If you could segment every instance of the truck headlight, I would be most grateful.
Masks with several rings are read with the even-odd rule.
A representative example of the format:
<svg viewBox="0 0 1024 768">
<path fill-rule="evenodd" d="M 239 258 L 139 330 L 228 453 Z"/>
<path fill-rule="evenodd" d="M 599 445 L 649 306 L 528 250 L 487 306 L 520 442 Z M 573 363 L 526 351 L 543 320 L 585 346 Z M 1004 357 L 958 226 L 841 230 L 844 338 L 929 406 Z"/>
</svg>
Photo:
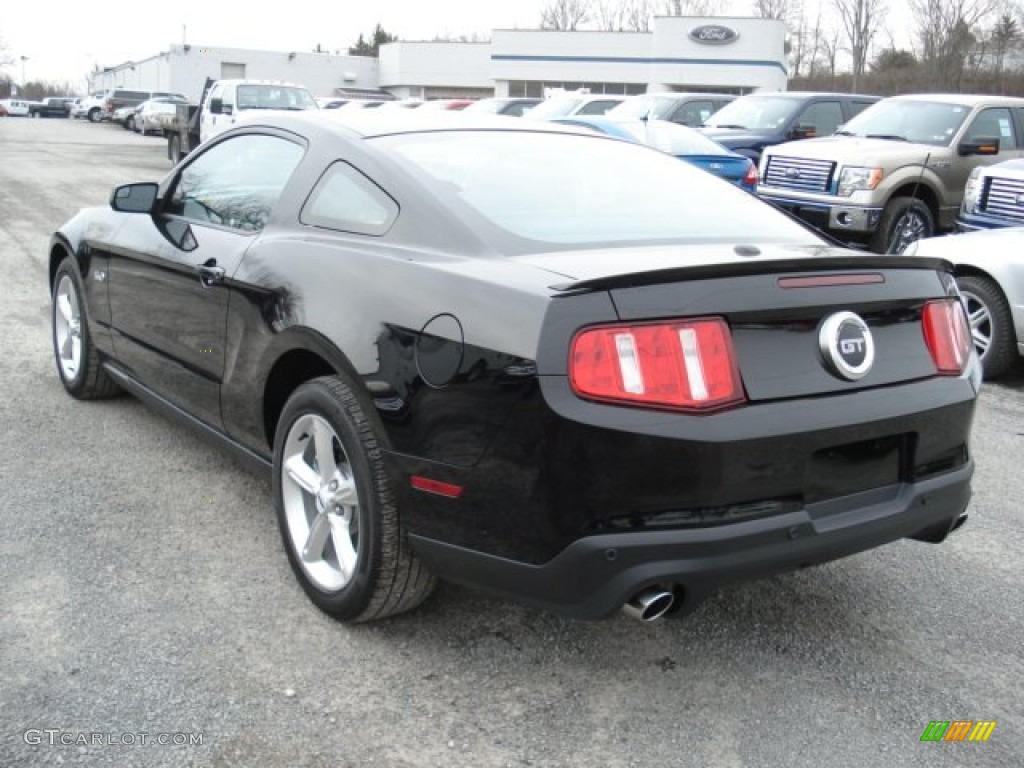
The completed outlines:
<svg viewBox="0 0 1024 768">
<path fill-rule="evenodd" d="M 962 208 L 967 213 L 976 213 L 983 188 L 983 181 L 981 176 L 982 170 L 982 166 L 977 166 L 970 171 L 965 187 Z"/>
<path fill-rule="evenodd" d="M 841 196 L 850 196 L 853 192 L 861 190 L 873 190 L 880 182 L 883 176 L 882 168 L 847 167 L 841 171 L 837 194 Z"/>
</svg>

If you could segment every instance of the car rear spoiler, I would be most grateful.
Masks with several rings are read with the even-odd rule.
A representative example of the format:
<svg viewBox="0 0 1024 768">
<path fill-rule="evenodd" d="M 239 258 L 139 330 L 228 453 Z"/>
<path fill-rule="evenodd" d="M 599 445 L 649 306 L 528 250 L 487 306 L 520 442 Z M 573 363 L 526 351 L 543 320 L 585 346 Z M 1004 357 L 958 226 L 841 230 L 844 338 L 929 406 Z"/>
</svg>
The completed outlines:
<svg viewBox="0 0 1024 768">
<path fill-rule="evenodd" d="M 766 274 L 825 272 L 840 273 L 902 269 L 930 270 L 953 274 L 953 264 L 941 258 L 873 254 L 837 255 L 775 260 L 756 260 L 759 250 L 750 246 L 737 246 L 736 252 L 741 255 L 749 255 L 752 260 L 687 267 L 676 267 L 615 275 L 551 285 L 551 289 L 562 295 L 567 295 L 685 281 Z"/>
</svg>

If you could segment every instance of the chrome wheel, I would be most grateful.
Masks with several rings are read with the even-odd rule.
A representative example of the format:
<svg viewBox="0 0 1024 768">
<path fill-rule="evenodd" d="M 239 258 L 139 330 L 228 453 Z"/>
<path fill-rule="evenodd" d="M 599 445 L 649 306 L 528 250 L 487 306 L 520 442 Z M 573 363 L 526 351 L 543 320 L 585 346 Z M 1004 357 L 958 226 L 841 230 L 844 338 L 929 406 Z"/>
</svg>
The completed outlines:
<svg viewBox="0 0 1024 768">
<path fill-rule="evenodd" d="M 993 341 L 993 318 L 987 305 L 977 295 L 961 289 L 961 293 L 964 301 L 974 346 L 983 364 Z"/>
<path fill-rule="evenodd" d="M 346 587 L 355 574 L 359 553 L 359 496 L 351 466 L 336 432 L 329 422 L 317 414 L 304 414 L 293 423 L 286 438 L 280 467 L 283 510 L 289 539 L 303 570 L 313 584 L 323 591 L 334 592 Z"/>
<path fill-rule="evenodd" d="M 79 374 L 82 362 L 82 322 L 80 305 L 74 281 L 65 273 L 58 282 L 54 302 L 54 328 L 58 362 L 64 379 L 69 382 L 75 381 Z"/>
<path fill-rule="evenodd" d="M 912 209 L 907 209 L 896 221 L 893 227 L 889 252 L 896 254 L 902 254 L 911 243 L 930 236 L 930 223 L 918 212 Z"/>
</svg>

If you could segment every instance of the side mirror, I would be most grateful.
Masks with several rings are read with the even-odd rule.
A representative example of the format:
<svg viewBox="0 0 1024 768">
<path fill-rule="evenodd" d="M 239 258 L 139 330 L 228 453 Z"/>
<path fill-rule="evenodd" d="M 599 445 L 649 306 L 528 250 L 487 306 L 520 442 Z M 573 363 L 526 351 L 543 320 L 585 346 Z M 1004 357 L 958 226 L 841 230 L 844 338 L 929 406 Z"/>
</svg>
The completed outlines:
<svg viewBox="0 0 1024 768">
<path fill-rule="evenodd" d="M 817 135 L 816 127 L 812 124 L 799 124 L 791 130 L 790 134 L 792 138 L 798 140 L 812 138 Z"/>
<path fill-rule="evenodd" d="M 209 111 L 213 114 L 219 114 L 223 113 L 224 109 L 223 102 L 222 98 L 217 97 L 210 99 Z"/>
<path fill-rule="evenodd" d="M 1000 150 L 1000 139 L 997 137 L 985 137 L 961 141 L 957 148 L 959 156 L 988 156 L 997 155 Z"/>
<path fill-rule="evenodd" d="M 152 213 L 157 196 L 158 184 L 150 182 L 144 182 L 119 186 L 114 189 L 110 199 L 110 207 L 116 211 L 130 213 Z"/>
</svg>

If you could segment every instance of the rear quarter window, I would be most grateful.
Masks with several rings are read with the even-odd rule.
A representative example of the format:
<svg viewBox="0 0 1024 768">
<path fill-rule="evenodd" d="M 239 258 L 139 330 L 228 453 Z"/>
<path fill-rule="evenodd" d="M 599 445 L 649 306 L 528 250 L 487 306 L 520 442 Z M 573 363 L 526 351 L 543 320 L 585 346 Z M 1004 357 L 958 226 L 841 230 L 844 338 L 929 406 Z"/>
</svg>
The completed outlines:
<svg viewBox="0 0 1024 768">
<path fill-rule="evenodd" d="M 376 236 L 386 233 L 397 217 L 399 210 L 397 203 L 379 187 L 359 171 L 347 163 L 340 161 L 331 165 L 317 183 L 300 213 L 300 221 L 304 224 L 329 229 Z"/>
</svg>

